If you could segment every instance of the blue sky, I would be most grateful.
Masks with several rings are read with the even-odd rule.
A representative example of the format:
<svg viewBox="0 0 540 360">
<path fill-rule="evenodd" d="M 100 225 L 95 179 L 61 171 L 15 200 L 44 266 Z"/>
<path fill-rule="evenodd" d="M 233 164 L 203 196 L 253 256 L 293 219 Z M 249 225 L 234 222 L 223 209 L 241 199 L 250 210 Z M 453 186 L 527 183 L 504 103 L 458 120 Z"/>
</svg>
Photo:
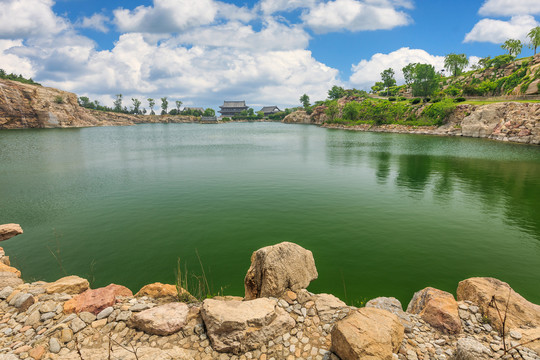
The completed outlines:
<svg viewBox="0 0 540 360">
<path fill-rule="evenodd" d="M 429 63 L 442 70 L 444 55 L 453 52 L 466 54 L 473 63 L 482 57 L 503 54 L 500 45 L 508 38 L 526 39 L 527 31 L 540 24 L 540 0 L 487 0 L 483 1 L 403 0 L 177 0 L 111 1 L 95 0 L 0 0 L 0 68 L 29 76 L 43 84 L 84 95 L 110 105 L 115 94 L 123 94 L 125 99 L 138 98 L 147 106 L 146 99 L 168 96 L 171 103 L 179 99 L 187 106 L 218 107 L 225 100 L 244 100 L 255 108 L 265 105 L 297 106 L 300 95 L 307 93 L 312 100 L 324 99 L 329 88 L 334 85 L 368 90 L 380 77 L 380 72 L 390 66 L 395 70 L 398 83 L 402 82 L 401 68 L 411 62 Z M 531 56 L 533 51 L 525 47 L 521 56 Z"/>
</svg>

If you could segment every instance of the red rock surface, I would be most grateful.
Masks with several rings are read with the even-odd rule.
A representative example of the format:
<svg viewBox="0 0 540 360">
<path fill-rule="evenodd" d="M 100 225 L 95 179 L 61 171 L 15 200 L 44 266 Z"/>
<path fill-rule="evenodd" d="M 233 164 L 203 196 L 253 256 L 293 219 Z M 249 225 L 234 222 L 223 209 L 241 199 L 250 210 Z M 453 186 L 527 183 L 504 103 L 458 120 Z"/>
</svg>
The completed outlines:
<svg viewBox="0 0 540 360">
<path fill-rule="evenodd" d="M 132 291 L 122 285 L 111 284 L 106 287 L 95 289 L 89 289 L 81 294 L 76 296 L 64 304 L 64 313 L 79 313 L 84 311 L 92 313 L 96 315 L 104 309 L 115 304 L 117 296 L 133 296 Z"/>
</svg>

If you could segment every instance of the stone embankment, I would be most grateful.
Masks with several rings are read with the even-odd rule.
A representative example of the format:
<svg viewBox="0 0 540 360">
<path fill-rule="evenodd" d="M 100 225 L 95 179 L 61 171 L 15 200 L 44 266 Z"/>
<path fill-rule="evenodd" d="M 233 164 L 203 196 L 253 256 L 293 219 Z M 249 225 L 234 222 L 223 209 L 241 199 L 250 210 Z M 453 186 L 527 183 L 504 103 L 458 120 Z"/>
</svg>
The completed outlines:
<svg viewBox="0 0 540 360">
<path fill-rule="evenodd" d="M 194 122 L 199 120 L 194 116 L 179 116 L 159 115 L 145 116 L 106 112 L 83 108 L 79 105 L 75 94 L 51 88 L 21 83 L 9 80 L 0 79 L 0 129 L 43 128 L 55 128 L 78 127 L 132 125 L 142 123 L 161 123 Z"/>
<path fill-rule="evenodd" d="M 327 119 L 323 110 L 315 111 L 310 116 L 304 111 L 297 111 L 288 115 L 283 121 L 289 123 L 314 124 L 329 128 L 333 128 L 358 131 L 382 132 L 391 133 L 406 133 L 445 136 L 458 136 L 471 137 L 530 144 L 540 144 L 540 103 L 503 102 L 484 105 L 458 105 L 445 124 L 439 127 L 435 126 L 411 126 L 392 124 L 375 125 L 365 124 L 350 126 L 338 124 L 328 124 L 324 123 Z"/>
<path fill-rule="evenodd" d="M 379 298 L 369 301 L 363 309 L 348 306 L 333 295 L 311 293 L 305 289 L 318 275 L 311 252 L 291 243 L 282 243 L 254 251 L 245 280 L 246 298 L 226 296 L 187 304 L 178 301 L 176 286 L 156 283 L 145 286 L 134 296 L 128 288 L 113 284 L 103 288 L 90 289 L 88 281 L 76 276 L 65 277 L 52 283 L 41 282 L 25 283 L 20 279 L 20 272 L 9 265 L 9 258 L 0 250 L 0 360 L 30 359 L 149 359 L 196 359 L 275 360 L 286 359 L 323 360 L 382 359 L 386 360 L 447 359 L 463 360 L 476 359 L 540 359 L 540 341 L 527 342 L 540 336 L 540 306 L 531 303 L 512 291 L 508 284 L 489 278 L 471 278 L 458 283 L 457 302 L 452 294 L 428 287 L 416 293 L 405 311 L 398 300 L 393 298 Z M 14 224 L 0 226 L 0 237 L 5 240 L 23 232 Z M 503 310 L 511 294 L 504 333 L 493 303 Z"/>
</svg>

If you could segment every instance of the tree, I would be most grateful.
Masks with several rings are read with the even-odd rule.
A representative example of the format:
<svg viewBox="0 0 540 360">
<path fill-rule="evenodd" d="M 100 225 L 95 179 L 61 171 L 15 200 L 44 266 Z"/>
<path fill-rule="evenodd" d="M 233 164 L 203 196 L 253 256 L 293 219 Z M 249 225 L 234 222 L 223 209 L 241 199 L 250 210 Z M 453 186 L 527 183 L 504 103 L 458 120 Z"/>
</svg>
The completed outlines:
<svg viewBox="0 0 540 360">
<path fill-rule="evenodd" d="M 133 113 L 136 114 L 140 114 L 140 109 L 141 101 L 135 98 L 132 98 L 133 108 Z"/>
<path fill-rule="evenodd" d="M 168 104 L 167 97 L 163 97 L 162 99 L 161 97 L 162 105 L 161 103 L 162 113 L 160 114 L 164 115 L 168 114 L 167 113 Z"/>
<path fill-rule="evenodd" d="M 445 69 L 451 73 L 453 77 L 455 77 L 462 73 L 463 70 L 468 66 L 469 62 L 465 54 L 456 54 L 452 53 L 445 56 L 444 65 Z"/>
<path fill-rule="evenodd" d="M 373 93 L 377 93 L 382 90 L 383 90 L 384 86 L 385 85 L 381 82 L 376 82 L 374 86 L 371 87 L 371 89 Z"/>
<path fill-rule="evenodd" d="M 394 86 L 396 85 L 395 74 L 394 70 L 392 68 L 388 68 L 381 73 L 381 77 L 384 87 L 388 90 L 389 87 Z"/>
<path fill-rule="evenodd" d="M 78 101 L 80 106 L 87 108 L 90 106 L 90 102 L 91 103 L 89 98 L 84 96 L 80 96 L 82 97 L 79 97 L 79 101 Z"/>
<path fill-rule="evenodd" d="M 437 90 L 439 78 L 435 71 L 435 69 L 432 65 L 426 64 L 415 63 L 408 65 L 413 65 L 411 72 L 412 78 L 411 87 L 413 92 L 413 96 L 418 96 L 427 97 L 434 93 Z"/>
<path fill-rule="evenodd" d="M 249 108 L 247 109 L 247 113 L 249 116 L 253 116 L 254 114 L 254 110 L 253 108 Z"/>
<path fill-rule="evenodd" d="M 482 68 L 487 69 L 491 64 L 491 57 L 489 56 L 482 58 L 478 61 L 478 63 Z"/>
<path fill-rule="evenodd" d="M 328 99 L 332 100 L 336 100 L 341 98 L 345 96 L 346 95 L 346 91 L 344 88 L 334 85 L 328 92 Z"/>
<path fill-rule="evenodd" d="M 149 104 L 149 106 L 151 110 L 150 115 L 155 115 L 155 111 L 154 113 L 153 108 L 155 105 L 155 100 L 152 98 L 148 98 L 147 100 Z"/>
<path fill-rule="evenodd" d="M 303 94 L 300 98 L 300 102 L 301 102 L 304 108 L 305 109 L 307 110 L 309 108 L 310 104 L 310 99 L 308 95 L 307 94 Z"/>
<path fill-rule="evenodd" d="M 505 43 L 500 47 L 503 49 L 507 51 L 508 51 L 509 55 L 514 56 L 516 56 L 520 54 L 522 50 L 523 45 L 520 40 L 514 39 L 509 39 L 505 41 Z"/>
<path fill-rule="evenodd" d="M 114 111 L 117 112 L 122 112 L 122 94 L 117 94 L 116 96 L 116 100 L 114 102 Z"/>
<path fill-rule="evenodd" d="M 182 103 L 183 105 L 182 101 L 176 100 L 178 101 L 175 101 L 176 106 L 177 110 L 177 114 L 180 114 L 180 110 Z"/>
<path fill-rule="evenodd" d="M 325 111 L 325 113 L 328 117 L 330 121 L 332 121 L 336 118 L 339 113 L 339 108 L 337 102 L 338 101 L 333 101 L 329 103 L 327 108 Z"/>
<path fill-rule="evenodd" d="M 407 85 L 411 85 L 414 79 L 414 77 L 415 63 L 410 63 L 402 69 L 403 74 Z"/>
<path fill-rule="evenodd" d="M 210 108 L 209 108 L 205 109 L 205 110 L 203 114 L 203 116 L 215 116 L 215 110 Z"/>
<path fill-rule="evenodd" d="M 538 49 L 536 48 L 540 46 L 540 26 L 538 26 L 530 30 L 527 36 L 530 40 L 529 48 L 534 49 L 534 55 L 536 55 L 536 50 Z"/>
</svg>

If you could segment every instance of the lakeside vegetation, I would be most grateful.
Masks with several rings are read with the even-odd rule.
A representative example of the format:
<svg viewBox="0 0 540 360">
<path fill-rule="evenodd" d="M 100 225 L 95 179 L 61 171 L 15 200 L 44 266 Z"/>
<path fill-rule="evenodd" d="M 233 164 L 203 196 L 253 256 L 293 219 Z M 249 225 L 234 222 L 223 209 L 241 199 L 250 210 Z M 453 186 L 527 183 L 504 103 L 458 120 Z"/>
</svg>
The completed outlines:
<svg viewBox="0 0 540 360">
<path fill-rule="evenodd" d="M 18 74 L 12 73 L 8 74 L 6 71 L 0 68 L 0 78 L 19 82 L 27 84 L 29 84 L 41 86 L 42 85 L 36 82 L 31 78 L 25 78 L 22 74 L 16 75 Z"/>
</svg>

